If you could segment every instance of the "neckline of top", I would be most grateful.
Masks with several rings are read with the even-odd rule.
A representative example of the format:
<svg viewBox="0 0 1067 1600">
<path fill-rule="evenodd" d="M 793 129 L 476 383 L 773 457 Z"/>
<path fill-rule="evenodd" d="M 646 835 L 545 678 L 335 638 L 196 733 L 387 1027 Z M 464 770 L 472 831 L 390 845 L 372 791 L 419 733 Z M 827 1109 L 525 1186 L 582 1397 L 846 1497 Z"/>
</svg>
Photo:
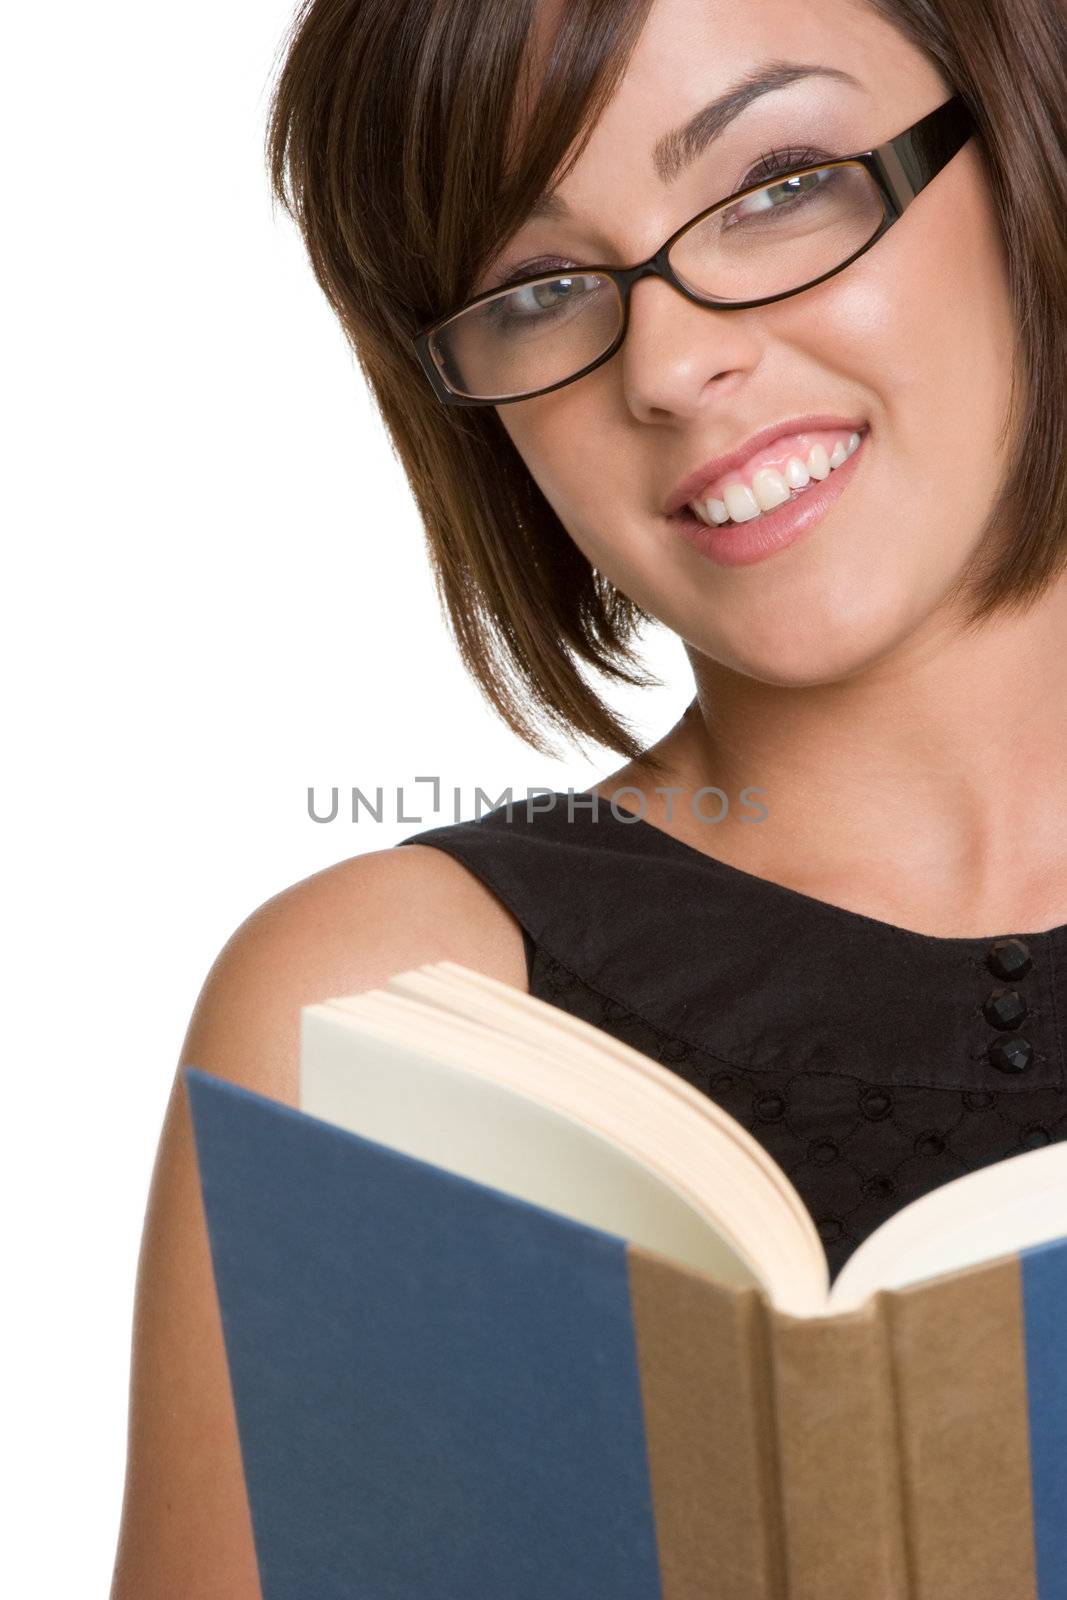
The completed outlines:
<svg viewBox="0 0 1067 1600">
<path fill-rule="evenodd" d="M 736 882 L 802 903 L 822 915 L 830 915 L 864 924 L 885 934 L 923 941 L 932 946 L 974 951 L 985 949 L 996 942 L 1013 938 L 1023 942 L 1048 941 L 1058 936 L 1067 941 L 1067 922 L 1042 930 L 999 932 L 978 936 L 943 936 L 906 928 L 811 895 L 733 865 L 698 849 L 624 807 L 618 806 L 632 820 L 627 822 L 618 816 L 612 802 L 598 795 L 612 821 L 624 829 L 638 828 L 661 841 L 668 852 L 718 871 Z M 567 792 L 556 791 L 556 799 L 567 799 Z M 587 817 L 589 821 L 599 820 L 602 807 L 597 805 L 597 818 Z M 582 791 L 583 798 L 593 798 L 593 791 Z"/>
</svg>

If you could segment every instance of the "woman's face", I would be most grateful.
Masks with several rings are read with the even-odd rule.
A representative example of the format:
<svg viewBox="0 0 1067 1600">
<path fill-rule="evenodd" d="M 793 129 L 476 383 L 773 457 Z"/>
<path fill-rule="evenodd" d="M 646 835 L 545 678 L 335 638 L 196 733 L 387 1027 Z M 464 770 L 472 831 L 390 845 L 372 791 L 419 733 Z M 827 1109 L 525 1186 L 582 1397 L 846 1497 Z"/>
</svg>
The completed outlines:
<svg viewBox="0 0 1067 1600">
<path fill-rule="evenodd" d="M 1015 336 L 1001 243 L 973 139 L 941 171 L 882 239 L 843 272 L 786 301 L 725 313 L 693 304 L 659 278 L 635 284 L 627 340 L 612 359 L 566 388 L 498 408 L 503 424 L 565 528 L 596 569 L 702 655 L 766 683 L 799 684 L 840 680 L 946 620 L 945 600 L 976 550 L 1009 459 L 1002 443 Z M 692 216 L 742 186 L 762 155 L 786 151 L 848 154 L 884 143 L 947 99 L 950 91 L 924 56 L 859 0 L 657 0 L 622 81 L 578 162 L 557 190 L 570 215 L 528 221 L 498 255 L 476 287 L 488 286 L 528 262 L 527 270 L 641 261 Z M 863 422 L 862 443 L 827 508 L 797 540 L 753 562 L 725 565 L 697 551 L 663 507 L 683 479 L 771 426 L 811 414 Z M 727 89 L 773 62 L 834 69 L 856 80 L 813 74 L 755 99 L 668 183 L 658 177 L 650 154 L 657 141 Z"/>
</svg>

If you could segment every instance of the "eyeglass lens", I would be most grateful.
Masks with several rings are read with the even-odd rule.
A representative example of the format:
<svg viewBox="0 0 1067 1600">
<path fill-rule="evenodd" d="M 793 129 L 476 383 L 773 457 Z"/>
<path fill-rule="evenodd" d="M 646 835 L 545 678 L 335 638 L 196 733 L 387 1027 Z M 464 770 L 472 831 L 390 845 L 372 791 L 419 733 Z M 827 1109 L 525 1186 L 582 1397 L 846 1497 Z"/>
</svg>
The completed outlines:
<svg viewBox="0 0 1067 1600">
<path fill-rule="evenodd" d="M 685 286 L 698 295 L 726 302 L 758 300 L 801 288 L 846 262 L 872 238 L 884 221 L 884 201 L 870 172 L 859 163 L 840 163 L 773 180 L 697 222 L 676 240 L 670 251 L 671 266 Z M 430 347 L 444 379 L 456 394 L 486 400 L 512 398 L 554 386 L 584 369 L 615 342 L 623 317 L 622 297 L 613 281 L 597 272 L 550 275 L 501 292 L 459 312 L 431 336 Z"/>
</svg>

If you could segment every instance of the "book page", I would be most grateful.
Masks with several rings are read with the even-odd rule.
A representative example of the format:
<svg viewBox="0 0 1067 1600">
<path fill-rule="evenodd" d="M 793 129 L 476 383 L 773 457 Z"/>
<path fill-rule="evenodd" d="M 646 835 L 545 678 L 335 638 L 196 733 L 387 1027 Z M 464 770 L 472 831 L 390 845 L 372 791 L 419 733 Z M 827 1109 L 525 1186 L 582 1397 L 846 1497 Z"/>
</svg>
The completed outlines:
<svg viewBox="0 0 1067 1600">
<path fill-rule="evenodd" d="M 361 1072 L 366 1052 L 384 1044 L 402 1046 L 422 1057 L 495 1082 L 524 1099 L 577 1122 L 673 1188 L 712 1229 L 726 1236 L 766 1287 L 775 1304 L 802 1316 L 824 1308 L 829 1270 L 813 1223 L 796 1192 L 762 1146 L 722 1109 L 658 1063 L 556 1007 L 455 965 L 441 963 L 389 978 L 388 986 L 304 1008 L 305 1027 L 313 1027 L 317 1015 L 349 1026 L 348 1071 Z"/>
<path fill-rule="evenodd" d="M 591 1023 L 559 1007 L 460 964 L 446 960 L 394 975 L 387 982 L 388 993 L 413 997 L 429 1005 L 444 1008 L 467 1021 L 477 1020 L 495 1027 L 508 1038 L 518 1038 L 573 1061 L 578 1051 L 587 1059 L 591 1053 L 606 1066 L 616 1061 L 628 1074 L 638 1072 L 726 1132 L 750 1156 L 764 1178 L 775 1187 L 809 1236 L 817 1260 L 823 1253 L 810 1216 L 797 1191 L 765 1147 L 718 1103 L 679 1075 Z M 356 996 L 356 1012 L 361 1011 L 362 996 Z"/>
<path fill-rule="evenodd" d="M 397 1041 L 362 1039 L 343 1018 L 309 1006 L 302 1017 L 300 1107 L 307 1113 L 440 1168 L 630 1240 L 726 1283 L 749 1288 L 762 1282 L 731 1239 L 716 1230 L 667 1182 L 580 1122 L 531 1101 L 504 1086 L 430 1057 Z"/>
<path fill-rule="evenodd" d="M 901 1287 L 1067 1236 L 1067 1141 L 1020 1153 L 948 1182 L 902 1209 L 871 1234 L 846 1262 L 830 1290 L 829 1303 L 834 1312 L 859 1307 L 876 1289 Z"/>
</svg>

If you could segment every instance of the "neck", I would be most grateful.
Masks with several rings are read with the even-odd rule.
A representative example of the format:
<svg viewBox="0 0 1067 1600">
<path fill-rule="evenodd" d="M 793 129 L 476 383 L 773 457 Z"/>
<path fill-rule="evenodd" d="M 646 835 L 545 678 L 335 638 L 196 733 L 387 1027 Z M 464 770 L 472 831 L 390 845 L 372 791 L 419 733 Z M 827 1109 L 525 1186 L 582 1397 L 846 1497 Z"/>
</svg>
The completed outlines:
<svg viewBox="0 0 1067 1600">
<path fill-rule="evenodd" d="M 793 886 L 843 883 L 874 913 L 908 926 L 926 917 L 966 937 L 965 927 L 1037 929 L 1067 920 L 1067 577 L 1024 611 L 990 618 L 969 633 L 931 630 L 846 681 L 799 688 L 758 683 L 690 651 L 698 694 L 680 723 L 655 748 L 677 776 L 647 781 L 649 818 L 712 854 Z M 730 816 L 714 828 L 693 817 L 686 792 L 676 797 L 671 820 L 653 785 L 670 781 L 688 790 L 714 784 L 730 798 Z M 743 822 L 757 802 L 767 808 L 764 822 Z M 748 785 L 760 790 L 747 804 L 740 794 Z M 703 803 L 714 817 L 714 796 Z"/>
</svg>

